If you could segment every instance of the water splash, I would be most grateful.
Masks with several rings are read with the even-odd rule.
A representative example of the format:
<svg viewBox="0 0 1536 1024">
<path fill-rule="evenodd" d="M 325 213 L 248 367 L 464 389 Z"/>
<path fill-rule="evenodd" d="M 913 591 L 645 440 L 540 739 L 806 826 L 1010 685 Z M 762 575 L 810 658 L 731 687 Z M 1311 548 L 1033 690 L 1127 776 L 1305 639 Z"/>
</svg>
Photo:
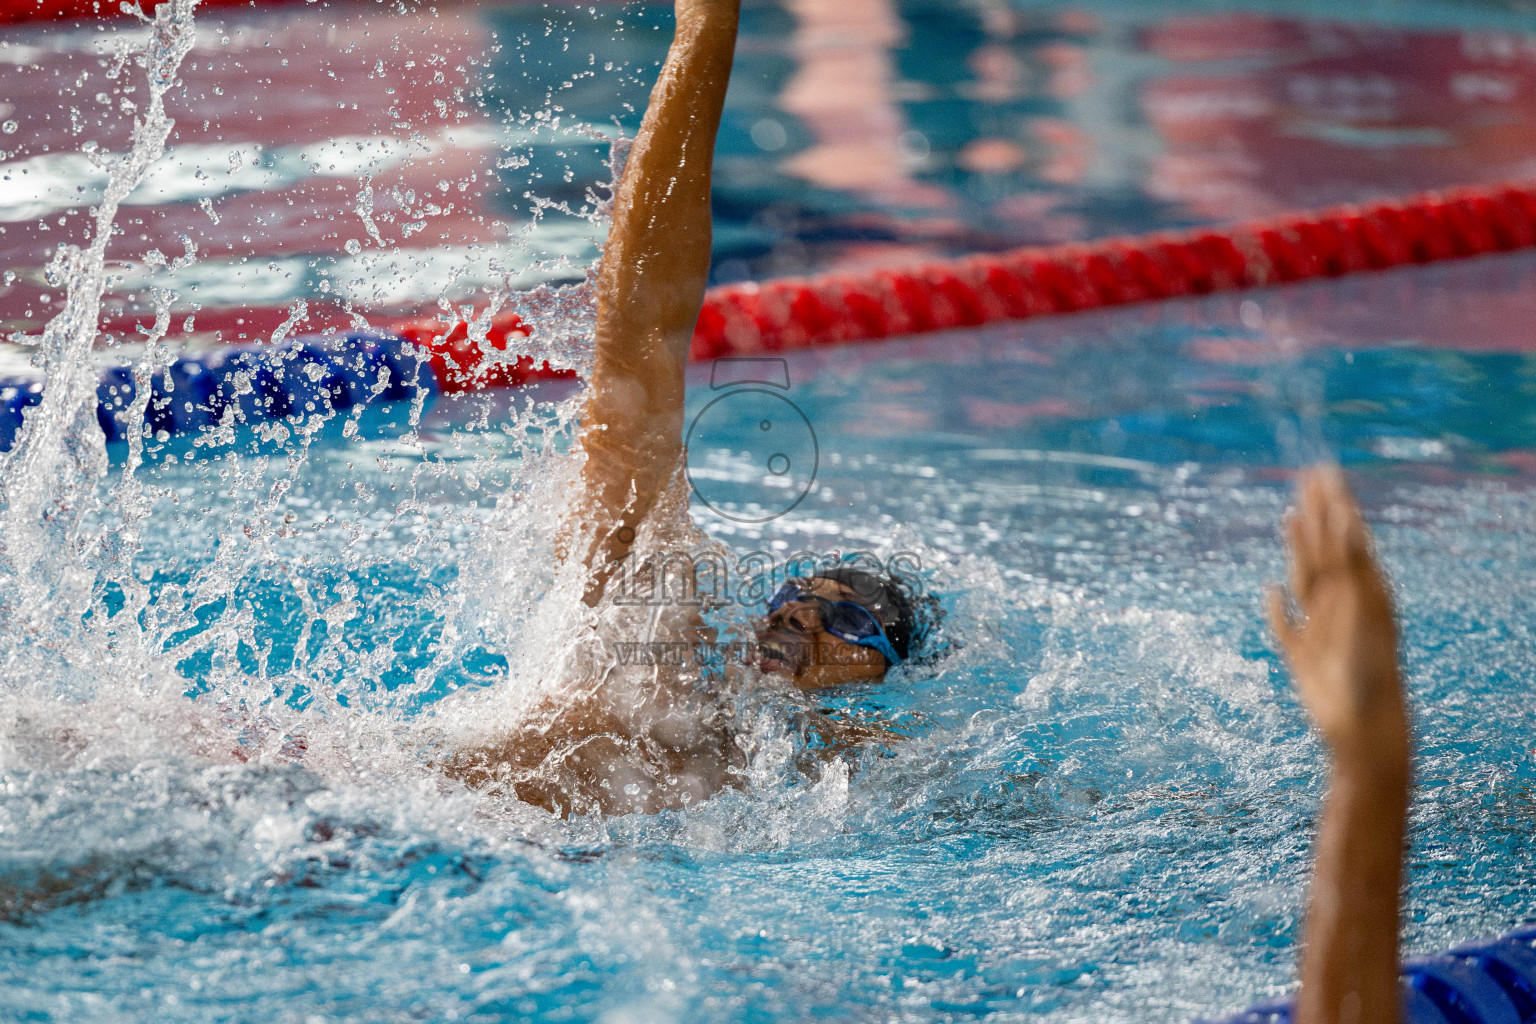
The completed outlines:
<svg viewBox="0 0 1536 1024">
<path fill-rule="evenodd" d="M 109 174 L 104 194 L 94 210 L 88 246 L 60 245 L 47 271 L 49 282 L 65 289 L 64 309 L 43 328 L 33 360 L 48 379 L 42 403 L 28 416 L 12 450 L 0 458 L 0 556 L 6 594 L 0 598 L 11 611 L 0 628 L 0 639 L 13 653 L 87 615 L 99 581 L 93 560 L 100 549 L 131 551 L 133 530 L 147 512 L 131 482 L 142 454 L 136 440 L 124 474 L 118 526 L 128 531 L 127 538 L 113 537 L 113 527 L 91 525 L 103 510 L 94 492 L 108 465 L 102 433 L 96 422 L 96 370 L 90 354 L 98 335 L 107 248 L 113 238 L 120 204 L 137 188 L 163 153 L 174 122 L 166 115 L 164 99 L 195 39 L 194 0 L 170 0 L 158 7 L 142 45 L 127 37 L 118 42 L 114 78 L 131 62 L 144 71 L 149 95 L 132 129 L 130 150 L 116 157 L 96 156 Z M 155 342 L 166 332 L 168 296 L 164 298 L 141 368 L 146 372 L 156 364 Z"/>
</svg>

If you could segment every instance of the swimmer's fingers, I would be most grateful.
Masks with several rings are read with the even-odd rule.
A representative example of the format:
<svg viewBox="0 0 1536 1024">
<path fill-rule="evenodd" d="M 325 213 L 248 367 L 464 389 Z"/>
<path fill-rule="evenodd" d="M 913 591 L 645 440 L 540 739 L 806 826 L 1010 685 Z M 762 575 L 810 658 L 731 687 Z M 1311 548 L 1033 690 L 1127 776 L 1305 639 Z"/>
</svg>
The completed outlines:
<svg viewBox="0 0 1536 1024">
<path fill-rule="evenodd" d="M 1338 466 L 1324 466 L 1308 471 L 1314 485 L 1313 499 L 1319 515 L 1319 568 L 1342 570 L 1358 568 L 1363 561 L 1374 566 L 1374 556 L 1369 531 L 1344 472 Z"/>
<path fill-rule="evenodd" d="M 1309 593 L 1316 576 L 1315 561 L 1312 552 L 1309 533 L 1304 524 L 1304 513 L 1299 509 L 1294 509 L 1286 516 L 1284 527 L 1289 557 L 1290 593 L 1301 603 Z"/>
<path fill-rule="evenodd" d="M 1374 570 L 1375 558 L 1369 529 L 1365 523 L 1358 504 L 1342 472 L 1335 468 L 1328 483 L 1331 512 L 1331 538 L 1334 548 L 1334 555 L 1340 563 L 1352 567 L 1360 567 L 1363 563 Z"/>
<path fill-rule="evenodd" d="M 1314 467 L 1304 471 L 1299 482 L 1299 516 L 1303 545 L 1309 569 L 1314 576 L 1322 574 L 1332 567 L 1333 546 L 1331 542 L 1333 503 L 1326 468 Z M 1298 597 L 1305 599 L 1305 593 L 1298 593 Z"/>
<path fill-rule="evenodd" d="M 1318 567 L 1319 573 L 1337 573 L 1356 594 L 1374 590 L 1385 590 L 1382 574 L 1376 559 L 1371 533 L 1343 471 L 1334 465 L 1315 471 L 1323 516 L 1323 548 Z"/>
<path fill-rule="evenodd" d="M 1373 565 L 1369 534 L 1343 472 L 1338 466 L 1326 465 L 1304 469 L 1297 478 L 1297 508 L 1287 519 L 1286 532 L 1292 558 L 1291 567 L 1292 592 L 1304 610 L 1311 602 L 1314 588 L 1321 577 L 1358 568 L 1363 561 Z"/>
<path fill-rule="evenodd" d="M 1349 560 L 1351 535 L 1359 530 L 1359 513 L 1342 470 L 1335 465 L 1314 467 L 1309 473 L 1311 498 L 1317 511 L 1319 553 L 1324 564 L 1329 568 L 1343 567 Z"/>
</svg>

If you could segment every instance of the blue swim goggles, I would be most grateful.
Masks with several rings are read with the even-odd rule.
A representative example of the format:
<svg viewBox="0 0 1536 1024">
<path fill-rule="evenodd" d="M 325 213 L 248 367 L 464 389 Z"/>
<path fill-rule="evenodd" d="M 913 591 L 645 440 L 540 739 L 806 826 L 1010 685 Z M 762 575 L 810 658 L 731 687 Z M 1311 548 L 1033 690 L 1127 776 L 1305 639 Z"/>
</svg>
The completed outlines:
<svg viewBox="0 0 1536 1024">
<path fill-rule="evenodd" d="M 799 586 L 797 581 L 791 580 L 781 585 L 769 599 L 767 611 L 771 614 L 787 603 L 796 602 L 812 603 L 818 608 L 823 630 L 848 643 L 873 649 L 882 654 L 889 665 L 896 665 L 901 661 L 878 619 L 868 608 L 851 601 L 834 601 L 812 593 Z"/>
</svg>

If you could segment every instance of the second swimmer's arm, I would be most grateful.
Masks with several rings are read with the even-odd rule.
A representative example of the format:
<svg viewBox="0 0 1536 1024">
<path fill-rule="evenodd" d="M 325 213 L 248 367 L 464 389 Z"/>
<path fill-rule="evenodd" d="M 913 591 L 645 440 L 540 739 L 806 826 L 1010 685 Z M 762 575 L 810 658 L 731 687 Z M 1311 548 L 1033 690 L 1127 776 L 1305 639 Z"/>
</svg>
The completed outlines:
<svg viewBox="0 0 1536 1024">
<path fill-rule="evenodd" d="M 580 440 L 584 453 L 581 509 L 589 540 L 584 556 L 595 577 L 587 599 L 595 604 L 609 564 L 625 555 L 640 523 L 672 479 L 681 458 L 685 362 L 708 277 L 711 248 L 710 184 L 714 146 L 730 73 L 738 20 L 739 0 L 677 0 L 675 36 L 617 190 L 612 224 L 596 282 L 596 357 Z"/>
<path fill-rule="evenodd" d="M 1289 523 L 1293 595 L 1305 618 L 1293 622 L 1278 592 L 1271 595 L 1271 620 L 1289 662 L 1296 687 L 1333 755 L 1333 773 L 1318 833 L 1299 992 L 1293 1017 L 1298 1024 L 1394 1024 L 1398 1019 L 1397 941 L 1399 888 L 1409 785 L 1409 728 L 1397 660 L 1397 635 L 1389 593 L 1371 552 L 1370 537 L 1340 470 L 1333 467 L 1305 471 L 1298 482 L 1298 510 Z"/>
</svg>

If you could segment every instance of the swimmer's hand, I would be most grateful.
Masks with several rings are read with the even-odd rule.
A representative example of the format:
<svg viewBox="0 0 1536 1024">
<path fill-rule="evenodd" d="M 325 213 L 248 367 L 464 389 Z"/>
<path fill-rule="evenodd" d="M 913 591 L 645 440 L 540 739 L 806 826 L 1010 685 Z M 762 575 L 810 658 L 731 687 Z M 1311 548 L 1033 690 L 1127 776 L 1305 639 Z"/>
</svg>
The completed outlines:
<svg viewBox="0 0 1536 1024">
<path fill-rule="evenodd" d="M 794 716 L 792 720 L 807 739 L 816 738 L 815 755 L 823 760 L 850 754 L 864 745 L 890 747 L 905 741 L 908 737 L 881 726 L 852 721 L 829 714 L 823 710 L 806 709 Z"/>
<path fill-rule="evenodd" d="M 833 741 L 831 746 L 835 753 L 842 754 L 864 744 L 874 744 L 888 747 L 905 741 L 907 737 L 884 727 L 865 724 L 827 716 L 826 721 Z"/>
<path fill-rule="evenodd" d="M 1296 689 L 1342 768 L 1394 767 L 1406 761 L 1408 738 L 1407 720 L 1397 662 L 1397 635 L 1390 593 L 1372 552 L 1371 538 L 1341 470 L 1328 466 L 1304 470 L 1297 480 L 1297 508 L 1285 523 L 1291 558 L 1290 595 L 1301 615 L 1293 618 L 1282 590 L 1272 587 L 1268 596 L 1270 621 L 1292 671 Z"/>
<path fill-rule="evenodd" d="M 1409 783 L 1409 741 L 1406 710 L 1396 657 L 1397 635 L 1389 592 L 1372 552 L 1370 536 L 1341 471 L 1334 466 L 1305 470 L 1298 479 L 1297 509 L 1286 525 L 1291 558 L 1291 594 L 1302 618 L 1293 620 L 1282 592 L 1269 593 L 1270 619 L 1293 673 L 1295 686 L 1334 755 L 1333 771 L 1317 837 L 1299 991 L 1292 1018 L 1298 1024 L 1396 1024 L 1400 1017 L 1397 966 L 1398 903 Z"/>
</svg>

